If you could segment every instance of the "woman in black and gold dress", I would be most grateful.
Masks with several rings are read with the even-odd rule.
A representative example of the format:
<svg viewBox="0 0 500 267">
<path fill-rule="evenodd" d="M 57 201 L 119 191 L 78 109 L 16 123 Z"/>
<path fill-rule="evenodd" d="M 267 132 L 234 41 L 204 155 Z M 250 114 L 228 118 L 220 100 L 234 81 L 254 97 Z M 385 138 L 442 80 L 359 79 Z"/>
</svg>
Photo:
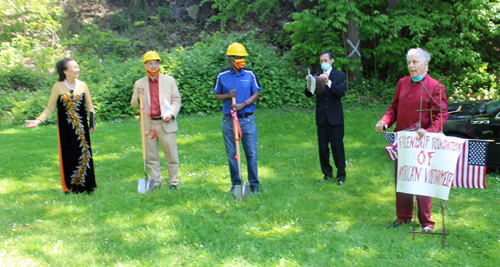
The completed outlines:
<svg viewBox="0 0 500 267">
<path fill-rule="evenodd" d="M 57 118 L 59 149 L 60 172 L 63 191 L 67 193 L 72 192 L 79 193 L 85 191 L 90 194 L 96 187 L 95 177 L 92 157 L 87 110 L 89 111 L 90 123 L 90 132 L 95 132 L 95 121 L 94 110 L 90 94 L 87 85 L 78 79 L 80 72 L 77 62 L 74 59 L 66 58 L 56 63 L 56 68 L 59 75 L 59 82 L 55 83 L 52 89 L 51 95 L 47 106 L 40 116 L 35 120 L 26 120 L 28 128 L 33 128 L 48 118 L 57 106 L 58 110 Z"/>
</svg>

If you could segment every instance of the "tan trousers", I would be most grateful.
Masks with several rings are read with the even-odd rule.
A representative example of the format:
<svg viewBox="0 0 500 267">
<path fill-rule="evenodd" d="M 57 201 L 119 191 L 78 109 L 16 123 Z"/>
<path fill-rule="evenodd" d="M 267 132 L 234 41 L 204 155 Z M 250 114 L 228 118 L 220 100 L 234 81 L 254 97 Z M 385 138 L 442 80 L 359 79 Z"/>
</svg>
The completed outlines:
<svg viewBox="0 0 500 267">
<path fill-rule="evenodd" d="M 155 186 L 162 184 L 161 167 L 159 156 L 158 142 L 161 147 L 167 160 L 169 181 L 167 185 L 178 185 L 178 165 L 179 163 L 175 132 L 169 133 L 165 132 L 164 128 L 160 120 L 153 121 L 156 128 L 156 137 L 151 140 L 150 138 L 155 130 L 151 129 L 149 134 L 147 134 L 146 143 L 146 151 L 147 149 L 146 157 L 147 165 L 151 170 L 150 176 L 154 181 Z"/>
</svg>

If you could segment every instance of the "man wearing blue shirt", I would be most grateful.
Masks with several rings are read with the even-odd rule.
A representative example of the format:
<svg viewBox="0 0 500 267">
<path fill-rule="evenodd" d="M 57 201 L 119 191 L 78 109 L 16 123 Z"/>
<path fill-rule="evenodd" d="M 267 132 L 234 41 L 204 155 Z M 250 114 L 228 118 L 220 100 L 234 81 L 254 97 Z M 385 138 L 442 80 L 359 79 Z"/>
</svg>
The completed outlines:
<svg viewBox="0 0 500 267">
<path fill-rule="evenodd" d="M 242 181 L 239 180 L 237 160 L 235 158 L 236 151 L 231 110 L 237 111 L 242 133 L 241 139 L 247 161 L 248 179 L 250 186 L 251 193 L 256 194 L 260 194 L 260 183 L 258 179 L 257 160 L 257 130 L 253 113 L 256 108 L 254 102 L 259 98 L 259 92 L 262 88 L 255 73 L 250 68 L 244 68 L 245 62 L 245 56 L 249 56 L 245 48 L 241 43 L 233 43 L 228 48 L 226 54 L 230 63 L 230 67 L 220 72 L 217 76 L 214 91 L 216 100 L 224 101 L 222 110 L 223 114 L 222 131 L 230 170 L 232 186 L 228 193 L 234 194 L 235 185 L 240 185 Z M 232 104 L 232 97 L 236 97 L 236 104 Z"/>
</svg>

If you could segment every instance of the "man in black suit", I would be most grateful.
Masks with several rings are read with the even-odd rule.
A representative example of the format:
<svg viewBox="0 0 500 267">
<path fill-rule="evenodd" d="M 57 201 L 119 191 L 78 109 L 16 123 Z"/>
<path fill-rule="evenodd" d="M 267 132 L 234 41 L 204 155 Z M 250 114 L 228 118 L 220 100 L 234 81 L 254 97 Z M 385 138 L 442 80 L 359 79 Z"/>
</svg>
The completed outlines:
<svg viewBox="0 0 500 267">
<path fill-rule="evenodd" d="M 344 126 L 343 111 L 341 99 L 346 93 L 346 75 L 341 71 L 336 70 L 332 68 L 334 57 L 332 52 L 322 52 L 319 57 L 321 66 L 323 71 L 315 74 L 314 76 L 318 76 L 324 81 L 325 85 L 323 92 L 318 91 L 313 94 L 306 87 L 305 94 L 308 98 L 316 94 L 316 119 L 320 160 L 322 172 L 325 176 L 317 182 L 324 182 L 333 178 L 333 170 L 329 160 L 330 151 L 329 146 L 330 145 L 337 170 L 337 184 L 342 185 L 345 181 L 346 174 L 345 169 L 345 156 L 343 140 L 344 134 Z"/>
</svg>

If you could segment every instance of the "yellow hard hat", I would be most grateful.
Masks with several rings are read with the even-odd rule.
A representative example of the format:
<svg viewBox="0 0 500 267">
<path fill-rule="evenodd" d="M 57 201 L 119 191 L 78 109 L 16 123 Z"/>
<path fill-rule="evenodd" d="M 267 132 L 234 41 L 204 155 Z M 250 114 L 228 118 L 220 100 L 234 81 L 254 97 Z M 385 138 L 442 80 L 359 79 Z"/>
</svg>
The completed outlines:
<svg viewBox="0 0 500 267">
<path fill-rule="evenodd" d="M 154 60 L 158 60 L 161 64 L 161 59 L 158 53 L 157 53 L 153 51 L 149 51 L 145 53 L 143 59 L 143 64 L 144 64 L 148 61 Z"/>
<path fill-rule="evenodd" d="M 233 56 L 248 56 L 248 52 L 247 54 L 245 47 L 242 44 L 238 43 L 234 42 L 236 43 L 231 44 L 227 49 L 226 55 Z"/>
</svg>

